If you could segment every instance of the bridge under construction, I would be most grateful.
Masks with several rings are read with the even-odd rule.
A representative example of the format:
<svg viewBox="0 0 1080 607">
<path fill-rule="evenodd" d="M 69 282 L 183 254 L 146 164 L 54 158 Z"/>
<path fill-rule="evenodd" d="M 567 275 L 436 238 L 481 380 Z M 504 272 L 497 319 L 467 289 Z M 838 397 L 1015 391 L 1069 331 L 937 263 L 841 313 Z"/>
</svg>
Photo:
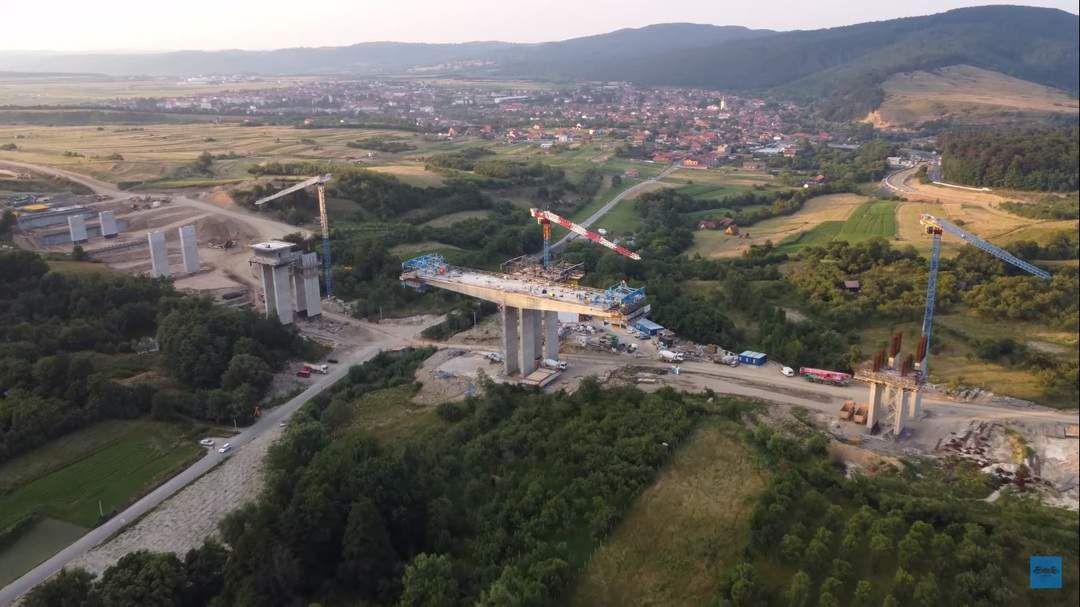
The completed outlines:
<svg viewBox="0 0 1080 607">
<path fill-rule="evenodd" d="M 622 284 L 603 289 L 580 286 L 571 278 L 561 281 L 553 277 L 540 266 L 504 264 L 504 272 L 492 272 L 452 266 L 441 255 L 429 254 L 404 261 L 401 280 L 405 285 L 420 290 L 435 287 L 494 302 L 500 306 L 502 315 L 504 368 L 507 375 L 519 374 L 524 377 L 536 370 L 543 359 L 559 360 L 559 312 L 604 319 L 615 325 L 624 325 L 648 313 L 644 288 L 632 288 Z"/>
</svg>

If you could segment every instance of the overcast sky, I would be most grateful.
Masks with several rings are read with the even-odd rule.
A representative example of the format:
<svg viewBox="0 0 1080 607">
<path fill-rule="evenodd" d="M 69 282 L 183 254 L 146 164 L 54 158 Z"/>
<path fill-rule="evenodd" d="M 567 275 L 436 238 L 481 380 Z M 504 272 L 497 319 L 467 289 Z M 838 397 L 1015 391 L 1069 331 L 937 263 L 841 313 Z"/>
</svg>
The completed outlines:
<svg viewBox="0 0 1080 607">
<path fill-rule="evenodd" d="M 695 22 L 782 30 L 810 29 L 939 12 L 957 7 L 996 3 L 947 0 L 906 0 L 902 2 L 873 2 L 845 0 L 679 0 L 671 2 L 652 0 L 175 0 L 0 0 L 0 50 L 155 50 L 236 48 L 261 49 L 303 46 L 333 46 L 379 40 L 441 42 L 488 40 L 531 42 L 556 40 L 663 22 Z M 1058 8 L 1077 13 L 1080 0 L 1036 0 L 1025 4 Z"/>
</svg>

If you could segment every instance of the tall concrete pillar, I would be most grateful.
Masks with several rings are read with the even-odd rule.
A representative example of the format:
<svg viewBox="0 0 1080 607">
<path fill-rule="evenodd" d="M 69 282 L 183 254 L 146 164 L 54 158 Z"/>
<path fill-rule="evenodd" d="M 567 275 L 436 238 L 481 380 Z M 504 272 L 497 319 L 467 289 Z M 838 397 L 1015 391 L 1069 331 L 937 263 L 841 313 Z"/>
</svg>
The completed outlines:
<svg viewBox="0 0 1080 607">
<path fill-rule="evenodd" d="M 319 270 L 318 257 L 316 253 L 313 252 L 309 253 L 304 253 L 301 258 L 301 265 L 302 269 L 304 297 L 306 304 L 305 312 L 308 317 L 317 316 L 321 314 L 321 303 L 319 285 Z"/>
<path fill-rule="evenodd" d="M 168 255 L 165 236 L 163 232 L 157 231 L 148 233 L 148 240 L 150 252 L 151 264 L 151 275 L 155 277 L 167 277 L 170 275 Z"/>
<path fill-rule="evenodd" d="M 534 315 L 532 315 L 533 331 L 535 336 L 533 355 L 534 360 L 543 358 L 544 354 L 544 333 L 543 324 L 544 312 L 540 310 L 536 310 Z"/>
<path fill-rule="evenodd" d="M 921 414 L 923 390 L 919 389 L 914 392 L 914 394 L 910 406 L 909 416 L 912 418 L 918 418 Z"/>
<path fill-rule="evenodd" d="M 502 310 L 504 368 L 506 375 L 511 376 L 521 370 L 519 347 L 520 336 L 519 331 L 520 309 L 505 305 Z"/>
<path fill-rule="evenodd" d="M 895 388 L 895 405 L 894 428 L 894 435 L 899 436 L 904 426 L 904 417 L 907 412 L 909 399 L 909 391 L 901 387 Z"/>
<path fill-rule="evenodd" d="M 866 421 L 867 428 L 872 429 L 874 425 L 882 415 L 882 398 L 885 385 L 874 382 L 871 382 L 869 388 L 868 409 Z"/>
<path fill-rule="evenodd" d="M 558 360 L 559 356 L 559 325 L 558 312 L 552 311 L 544 311 L 544 358 Z"/>
<path fill-rule="evenodd" d="M 293 321 L 293 311 L 290 291 L 289 278 L 289 267 L 285 265 L 273 267 L 273 287 L 272 294 L 267 292 L 267 297 L 273 296 L 275 302 L 275 306 L 279 321 L 283 324 L 291 324 Z"/>
<path fill-rule="evenodd" d="M 297 312 L 306 315 L 308 306 L 307 301 L 303 275 L 298 267 L 291 275 L 292 290 L 295 300 L 295 308 Z"/>
<path fill-rule="evenodd" d="M 260 270 L 260 281 L 263 293 L 266 317 L 271 319 L 276 313 L 276 300 L 273 295 L 274 290 L 273 275 L 274 267 L 266 265 L 259 265 Z"/>
<path fill-rule="evenodd" d="M 114 214 L 109 211 L 103 211 L 99 213 L 99 220 L 101 235 L 106 239 L 111 239 L 116 237 L 118 233 L 117 224 Z"/>
<path fill-rule="evenodd" d="M 520 341 L 520 360 L 522 376 L 526 376 L 536 370 L 537 366 L 538 341 L 541 337 L 539 325 L 540 310 L 521 308 L 520 313 L 519 333 Z"/>
<path fill-rule="evenodd" d="M 88 242 L 88 238 L 84 216 L 75 214 L 68 216 L 68 222 L 70 237 L 73 244 L 82 244 Z"/>
<path fill-rule="evenodd" d="M 200 264 L 198 256 L 196 233 L 194 223 L 179 227 L 178 232 L 181 245 L 182 261 L 185 273 L 193 273 L 198 272 L 200 268 Z"/>
</svg>

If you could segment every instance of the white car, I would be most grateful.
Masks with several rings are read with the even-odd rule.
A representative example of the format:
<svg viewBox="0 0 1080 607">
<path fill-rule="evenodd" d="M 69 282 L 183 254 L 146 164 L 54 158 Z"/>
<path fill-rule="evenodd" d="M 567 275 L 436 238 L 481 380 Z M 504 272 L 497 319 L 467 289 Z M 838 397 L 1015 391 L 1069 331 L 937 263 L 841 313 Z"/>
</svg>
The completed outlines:
<svg viewBox="0 0 1080 607">
<path fill-rule="evenodd" d="M 795 373 L 793 369 L 790 367 L 786 367 L 786 366 L 781 369 L 781 372 L 784 376 L 789 377 L 794 377 Z"/>
<path fill-rule="evenodd" d="M 204 446 L 205 447 L 212 447 L 215 443 L 214 439 L 208 438 L 204 438 L 199 441 L 200 445 Z"/>
<path fill-rule="evenodd" d="M 219 453 L 223 454 L 229 452 L 232 448 L 231 443 L 225 443 L 222 447 L 218 449 Z"/>
</svg>

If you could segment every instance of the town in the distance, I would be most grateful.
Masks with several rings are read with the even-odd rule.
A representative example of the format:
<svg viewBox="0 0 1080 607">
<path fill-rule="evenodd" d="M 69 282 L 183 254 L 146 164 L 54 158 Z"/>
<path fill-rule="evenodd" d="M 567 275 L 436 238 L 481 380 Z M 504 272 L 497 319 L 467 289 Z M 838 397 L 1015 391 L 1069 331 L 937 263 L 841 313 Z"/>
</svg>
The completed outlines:
<svg viewBox="0 0 1080 607">
<path fill-rule="evenodd" d="M 619 29 L 622 17 L 553 0 L 596 21 L 595 35 L 544 42 L 472 42 L 420 18 L 433 43 L 369 42 L 332 46 L 312 37 L 276 50 L 210 50 L 215 32 L 178 16 L 186 50 L 147 52 L 134 14 L 106 27 L 108 44 L 72 29 L 89 51 L 40 51 L 43 36 L 0 43 L 0 607 L 256 606 L 485 607 L 529 606 L 888 607 L 1077 605 L 1080 595 L 1080 23 L 1075 7 L 972 6 L 921 16 L 917 7 L 879 7 L 860 23 L 785 16 L 774 29 L 671 23 Z M 278 27 L 253 2 L 249 36 Z M 697 22 L 721 19 L 707 2 L 679 8 Z M 757 24 L 782 1 L 733 11 Z M 522 15 L 492 14 L 511 40 Z M 379 15 L 371 23 L 397 28 L 404 16 Z"/>
</svg>

